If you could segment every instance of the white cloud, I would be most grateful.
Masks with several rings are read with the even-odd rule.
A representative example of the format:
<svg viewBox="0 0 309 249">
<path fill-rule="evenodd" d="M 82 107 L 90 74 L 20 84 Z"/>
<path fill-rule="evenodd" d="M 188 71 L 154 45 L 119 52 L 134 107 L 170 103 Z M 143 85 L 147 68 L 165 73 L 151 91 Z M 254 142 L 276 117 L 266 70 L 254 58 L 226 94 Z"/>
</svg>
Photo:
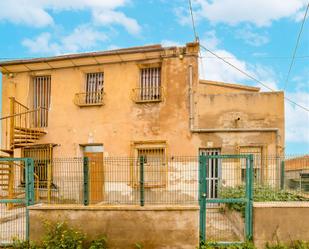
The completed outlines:
<svg viewBox="0 0 309 249">
<path fill-rule="evenodd" d="M 48 12 L 47 12 L 37 4 L 22 0 L 19 1 L 13 0 L 11 1 L 0 1 L 0 20 L 4 20 L 9 21 L 16 24 L 22 24 L 30 26 L 38 27 L 42 27 L 53 24 L 53 19 Z"/>
<path fill-rule="evenodd" d="M 180 47 L 178 46 L 182 46 L 184 45 L 179 42 L 180 41 L 167 40 L 162 40 L 161 43 L 162 46 L 165 47 L 171 47 L 175 46 Z"/>
<path fill-rule="evenodd" d="M 211 0 L 194 0 L 193 3 L 194 10 L 197 21 L 205 18 L 214 23 L 220 23 L 218 22 L 226 23 L 230 25 L 234 25 L 245 22 L 253 24 L 260 27 L 263 26 L 268 26 L 274 21 L 283 18 L 291 18 L 295 19 L 306 5 L 308 0 L 268 0 Z M 178 14 L 181 23 L 187 23 L 191 20 L 188 19 L 188 13 L 184 14 L 187 10 L 179 9 Z"/>
<path fill-rule="evenodd" d="M 51 0 L 12 0 L 8 1 L 0 1 L 0 20 L 5 20 L 17 24 L 21 24 L 38 27 L 43 27 L 54 24 L 54 22 L 51 13 L 56 12 L 75 10 L 78 11 L 87 10 L 91 11 L 94 21 L 101 25 L 107 26 L 115 24 L 120 25 L 127 29 L 129 33 L 135 34 L 139 33 L 141 28 L 137 21 L 135 19 L 128 17 L 122 12 L 116 10 L 117 8 L 125 6 L 130 1 L 126 0 Z"/>
<path fill-rule="evenodd" d="M 54 42 L 50 33 L 45 32 L 36 37 L 32 39 L 27 38 L 23 40 L 22 45 L 28 48 L 30 52 L 34 53 L 53 54 L 60 54 L 72 52 L 77 52 L 81 50 L 91 49 L 96 46 L 98 42 L 102 42 L 107 40 L 107 36 L 103 33 L 95 30 L 90 27 L 91 26 L 85 25 L 77 27 L 71 34 L 59 38 L 59 42 Z"/>
<path fill-rule="evenodd" d="M 285 117 L 286 127 L 286 142 L 297 142 L 301 143 L 307 144 L 309 149 L 309 113 L 302 109 L 294 105 L 287 101 L 285 103 L 285 113 L 286 119 Z M 309 106 L 309 92 L 291 92 L 286 94 L 288 98 L 295 100 L 297 103 L 302 105 L 308 108 Z"/>
<path fill-rule="evenodd" d="M 201 44 L 205 46 L 216 54 L 232 64 L 241 70 L 245 72 L 264 83 L 274 90 L 278 90 L 277 76 L 275 72 L 271 69 L 260 64 L 250 64 L 245 61 L 238 58 L 232 53 L 224 49 L 218 48 L 218 46 L 221 42 L 217 37 L 215 31 L 211 30 L 205 34 L 201 40 Z M 211 54 L 202 49 L 201 54 L 202 59 L 200 61 L 200 77 L 207 79 L 234 83 L 245 82 L 245 83 L 249 82 L 253 85 L 260 87 L 262 91 L 269 91 L 271 90 L 254 81 L 249 79 L 246 75 L 238 71 L 223 61 L 217 58 Z"/>
<path fill-rule="evenodd" d="M 109 10 L 97 10 L 93 11 L 93 16 L 94 20 L 97 24 L 107 26 L 105 25 L 115 24 L 122 25 L 129 33 L 133 34 L 137 34 L 140 32 L 141 28 L 140 26 L 135 19 L 127 17 L 126 15 L 121 12 Z"/>
<path fill-rule="evenodd" d="M 245 28 L 243 29 L 239 29 L 236 33 L 236 37 L 245 41 L 245 43 L 246 43 L 253 46 L 260 46 L 265 44 L 269 42 L 269 39 L 267 35 L 254 32 L 249 28 Z"/>
</svg>

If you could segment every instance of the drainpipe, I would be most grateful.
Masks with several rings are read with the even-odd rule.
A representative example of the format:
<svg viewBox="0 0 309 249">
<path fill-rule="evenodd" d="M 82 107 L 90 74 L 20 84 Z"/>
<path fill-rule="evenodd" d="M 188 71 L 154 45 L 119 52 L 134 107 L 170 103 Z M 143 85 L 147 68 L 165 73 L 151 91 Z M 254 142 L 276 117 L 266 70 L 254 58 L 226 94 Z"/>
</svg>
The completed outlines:
<svg viewBox="0 0 309 249">
<path fill-rule="evenodd" d="M 192 132 L 194 129 L 194 114 L 193 91 L 193 68 L 191 63 L 189 66 L 189 117 L 190 131 Z"/>
</svg>

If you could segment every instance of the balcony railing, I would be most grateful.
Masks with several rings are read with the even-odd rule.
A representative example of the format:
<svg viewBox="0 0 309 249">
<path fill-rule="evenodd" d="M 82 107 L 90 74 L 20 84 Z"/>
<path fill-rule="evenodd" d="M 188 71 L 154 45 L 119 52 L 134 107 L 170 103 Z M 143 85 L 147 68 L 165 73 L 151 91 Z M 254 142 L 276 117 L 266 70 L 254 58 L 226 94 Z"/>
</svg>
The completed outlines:
<svg viewBox="0 0 309 249">
<path fill-rule="evenodd" d="M 136 103 L 153 102 L 159 102 L 163 100 L 163 88 L 161 87 L 145 87 L 141 88 L 137 88 L 133 89 L 133 99 Z"/>
<path fill-rule="evenodd" d="M 103 94 L 101 91 L 97 91 L 95 92 L 91 92 L 77 93 L 75 96 L 74 103 L 79 106 L 81 107 L 88 106 L 99 106 L 103 105 Z"/>
</svg>

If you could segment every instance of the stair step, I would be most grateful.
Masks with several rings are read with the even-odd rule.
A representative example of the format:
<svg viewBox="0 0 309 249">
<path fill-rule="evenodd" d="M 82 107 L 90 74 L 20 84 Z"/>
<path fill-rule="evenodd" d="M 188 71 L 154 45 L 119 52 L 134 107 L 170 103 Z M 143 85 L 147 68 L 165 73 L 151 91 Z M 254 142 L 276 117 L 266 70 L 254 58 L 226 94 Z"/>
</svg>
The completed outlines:
<svg viewBox="0 0 309 249">
<path fill-rule="evenodd" d="M 34 144 L 34 142 L 29 143 L 31 142 L 27 143 L 22 143 L 14 144 L 14 148 L 20 148 Z"/>
<path fill-rule="evenodd" d="M 35 134 L 43 134 L 41 135 L 47 134 L 47 132 L 42 130 L 43 129 L 37 128 L 31 128 L 19 127 L 15 126 L 14 129 L 18 131 L 27 132 Z"/>
<path fill-rule="evenodd" d="M 2 183 L 0 183 L 0 186 L 4 187 L 8 187 L 9 184 L 7 183 L 8 184 Z"/>
<path fill-rule="evenodd" d="M 15 144 L 18 143 L 16 144 L 23 143 L 32 143 L 37 141 L 39 139 L 14 139 L 14 144 Z"/>
<path fill-rule="evenodd" d="M 12 170 L 8 167 L 0 167 L 0 171 L 11 171 Z M 4 172 L 2 172 L 2 173 L 3 173 Z"/>
<path fill-rule="evenodd" d="M 40 136 L 28 134 L 26 135 L 27 134 L 23 135 L 14 135 L 14 140 L 19 139 L 39 139 L 40 137 Z"/>
<path fill-rule="evenodd" d="M 0 149 L 0 151 L 1 151 L 5 153 L 10 154 L 14 152 L 12 149 Z"/>
<path fill-rule="evenodd" d="M 0 176 L 8 176 L 9 174 L 9 172 L 3 173 L 5 172 L 0 172 Z M 0 180 L 2 179 L 4 178 L 0 178 Z"/>
</svg>

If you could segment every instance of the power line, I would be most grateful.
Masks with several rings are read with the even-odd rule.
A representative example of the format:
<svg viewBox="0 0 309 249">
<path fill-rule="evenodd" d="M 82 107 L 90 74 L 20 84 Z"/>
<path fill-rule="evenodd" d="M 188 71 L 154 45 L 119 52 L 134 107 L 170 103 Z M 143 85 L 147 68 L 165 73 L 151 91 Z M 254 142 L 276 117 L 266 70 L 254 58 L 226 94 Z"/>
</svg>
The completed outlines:
<svg viewBox="0 0 309 249">
<path fill-rule="evenodd" d="M 228 61 L 218 55 L 201 44 L 200 45 L 201 49 L 202 48 L 211 54 L 224 62 L 235 69 L 249 78 L 255 81 L 266 88 L 272 91 L 276 91 L 275 90 L 267 85 L 261 81 L 257 79 L 248 73 L 237 67 Z M 284 97 L 286 100 L 295 105 L 299 107 L 308 112 L 309 112 L 309 108 L 303 106 L 299 104 L 287 97 Z"/>
<path fill-rule="evenodd" d="M 303 20 L 302 21 L 301 27 L 297 38 L 296 45 L 294 49 L 294 50 L 291 62 L 289 68 L 286 80 L 285 82 L 284 89 L 286 89 L 289 79 L 291 71 L 292 68 L 295 60 L 295 57 L 299 43 L 300 39 L 303 29 L 304 24 L 306 19 L 309 7 L 309 2 L 308 2 L 304 16 Z"/>
<path fill-rule="evenodd" d="M 259 56 L 249 55 L 251 56 L 246 56 L 246 58 L 251 57 L 249 58 L 264 59 L 290 59 L 293 57 L 291 56 Z M 309 59 L 309 55 L 306 55 L 302 56 L 295 56 L 294 60 L 295 59 Z M 200 58 L 206 58 L 213 59 L 211 58 L 218 59 L 215 56 L 200 56 Z M 228 59 L 238 59 L 234 57 L 229 56 L 231 57 L 226 56 L 228 57 L 223 57 L 221 58 Z"/>
<path fill-rule="evenodd" d="M 190 12 L 192 24 L 193 31 L 194 33 L 195 41 L 198 41 L 199 40 L 197 34 L 195 26 L 195 24 L 192 8 L 192 4 L 191 0 L 188 0 Z"/>
<path fill-rule="evenodd" d="M 251 75 L 239 68 L 234 65 L 210 50 L 201 44 L 200 43 L 200 47 L 204 49 L 208 52 L 210 53 L 217 58 L 221 60 L 238 71 L 246 76 L 251 79 L 255 81 L 266 88 L 272 91 L 276 91 L 261 81 L 257 79 Z M 198 41 L 198 40 L 195 28 L 194 16 L 193 16 L 191 0 L 189 0 L 189 5 L 192 23 L 193 30 L 196 41 Z M 290 102 L 308 112 L 309 112 L 309 109 L 297 103 L 289 98 L 284 96 L 285 99 Z M 306 11 L 307 14 L 309 4 L 309 2 Z M 201 56 L 201 51 L 200 53 L 200 58 Z M 293 57 L 295 58 L 295 54 Z"/>
</svg>

